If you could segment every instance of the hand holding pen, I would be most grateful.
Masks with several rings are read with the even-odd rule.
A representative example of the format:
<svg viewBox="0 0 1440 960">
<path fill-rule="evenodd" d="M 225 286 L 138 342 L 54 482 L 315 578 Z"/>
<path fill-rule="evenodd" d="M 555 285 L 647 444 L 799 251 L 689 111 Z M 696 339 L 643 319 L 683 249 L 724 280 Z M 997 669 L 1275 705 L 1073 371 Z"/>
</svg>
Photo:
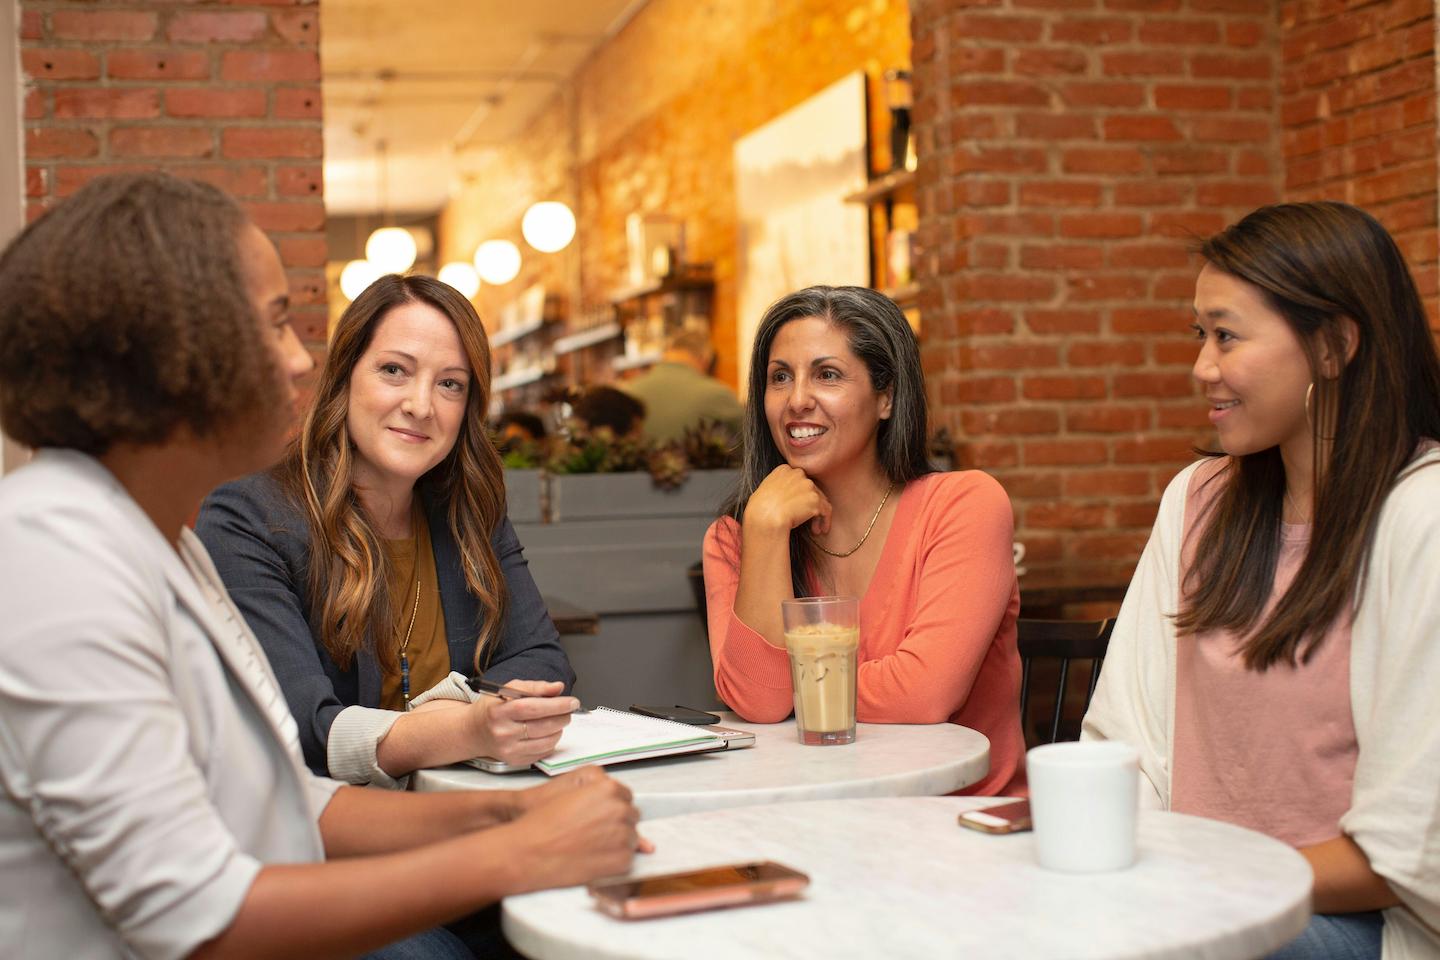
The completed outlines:
<svg viewBox="0 0 1440 960">
<path fill-rule="evenodd" d="M 482 753 L 511 764 L 528 765 L 553 752 L 572 713 L 582 710 L 578 699 L 563 694 L 564 685 L 557 681 L 511 680 L 502 685 L 476 676 L 467 681 L 471 688 L 483 696 L 471 707 L 477 728 L 474 734 L 485 747 Z"/>
</svg>

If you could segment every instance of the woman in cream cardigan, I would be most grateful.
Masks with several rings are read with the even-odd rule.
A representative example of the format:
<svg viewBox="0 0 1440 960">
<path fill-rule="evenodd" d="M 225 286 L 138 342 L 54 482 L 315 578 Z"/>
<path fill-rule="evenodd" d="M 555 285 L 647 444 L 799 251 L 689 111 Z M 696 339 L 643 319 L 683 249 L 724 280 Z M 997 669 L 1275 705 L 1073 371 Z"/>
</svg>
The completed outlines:
<svg viewBox="0 0 1440 960">
<path fill-rule="evenodd" d="M 265 657 L 187 522 L 208 489 L 277 458 L 294 416 L 295 380 L 312 366 L 288 322 L 286 276 L 274 248 L 231 199 L 212 187 L 151 173 L 99 178 L 27 228 L 0 259 L 0 422 L 12 437 L 38 449 L 34 459 L 0 483 L 0 958 L 342 957 L 380 949 L 380 957 L 469 957 L 465 943 L 439 926 L 519 891 L 581 882 L 628 869 L 637 841 L 628 791 L 596 771 L 524 792 L 415 795 L 343 786 L 306 770 L 295 725 Z"/>
<path fill-rule="evenodd" d="M 1119 617 L 1094 702 L 1084 720 L 1085 737 L 1123 740 L 1139 748 L 1145 798 L 1156 806 L 1246 825 L 1293 844 L 1313 867 L 1315 917 L 1303 936 L 1275 956 L 1429 958 L 1440 952 L 1440 714 L 1434 692 L 1440 657 L 1440 366 L 1421 300 L 1394 240 L 1365 212 L 1336 202 L 1263 207 L 1204 243 L 1194 306 L 1198 356 L 1194 368 L 1224 452 L 1187 468 L 1171 482 Z"/>
</svg>

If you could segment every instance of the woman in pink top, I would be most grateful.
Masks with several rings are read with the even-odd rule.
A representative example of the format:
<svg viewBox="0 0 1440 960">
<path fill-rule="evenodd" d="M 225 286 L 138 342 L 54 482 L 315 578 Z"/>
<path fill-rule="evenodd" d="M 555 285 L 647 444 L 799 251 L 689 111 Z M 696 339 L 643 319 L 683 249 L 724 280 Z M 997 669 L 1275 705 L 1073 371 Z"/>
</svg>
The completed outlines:
<svg viewBox="0 0 1440 960">
<path fill-rule="evenodd" d="M 1315 919 L 1278 957 L 1402 958 L 1440 955 L 1440 712 L 1434 692 L 1440 654 L 1440 365 L 1420 297 L 1393 238 L 1368 214 L 1342 203 L 1303 203 L 1262 208 L 1204 243 L 1194 302 L 1195 371 L 1224 451 L 1185 470 L 1171 483 L 1117 623 L 1094 703 L 1085 718 L 1085 736 L 1128 741 L 1139 749 L 1147 798 L 1172 810 L 1221 819 L 1264 832 L 1296 847 L 1313 868 Z"/>
<path fill-rule="evenodd" d="M 956 722 L 983 732 L 991 742 L 990 774 L 969 792 L 996 794 L 1023 787 L 1023 740 L 1018 714 L 1019 666 L 1015 622 L 1020 602 L 1012 559 L 1013 516 L 1007 496 L 994 480 L 981 472 L 935 473 L 925 454 L 926 406 L 917 342 L 901 311 L 884 295 L 858 287 L 813 287 L 781 298 L 763 316 L 754 340 L 744 432 L 745 461 L 738 490 L 704 540 L 710 640 L 717 692 L 736 713 L 755 722 L 779 722 L 792 711 L 791 683 L 781 618 L 781 600 L 804 596 L 849 595 L 861 598 L 857 719 L 862 722 L 915 723 Z"/>
</svg>

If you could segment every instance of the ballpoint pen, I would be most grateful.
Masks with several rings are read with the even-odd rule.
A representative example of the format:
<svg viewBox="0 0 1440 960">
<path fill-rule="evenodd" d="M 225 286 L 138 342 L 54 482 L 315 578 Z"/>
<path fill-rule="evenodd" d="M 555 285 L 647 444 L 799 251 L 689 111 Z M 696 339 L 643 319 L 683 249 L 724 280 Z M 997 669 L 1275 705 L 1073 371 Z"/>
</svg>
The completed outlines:
<svg viewBox="0 0 1440 960">
<path fill-rule="evenodd" d="M 475 675 L 468 678 L 466 683 L 472 690 L 479 694 L 491 696 L 504 700 L 512 700 L 534 696 L 521 690 L 484 679 L 482 675 Z M 582 703 L 573 713 L 582 714 L 591 712 Z"/>
</svg>

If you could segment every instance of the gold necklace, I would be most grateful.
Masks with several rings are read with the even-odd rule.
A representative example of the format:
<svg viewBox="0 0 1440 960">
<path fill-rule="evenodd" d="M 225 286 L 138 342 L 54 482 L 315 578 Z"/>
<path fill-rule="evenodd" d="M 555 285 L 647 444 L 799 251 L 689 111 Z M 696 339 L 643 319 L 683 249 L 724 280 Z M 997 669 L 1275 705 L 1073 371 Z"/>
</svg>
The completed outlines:
<svg viewBox="0 0 1440 960">
<path fill-rule="evenodd" d="M 874 527 L 895 485 L 892 481 L 887 490 L 864 533 L 858 542 L 847 551 L 841 552 L 832 551 L 819 542 L 812 539 L 813 543 L 824 553 L 835 558 L 845 558 L 855 553 L 866 542 Z"/>
<path fill-rule="evenodd" d="M 412 609 L 412 614 L 399 652 L 401 667 L 401 690 L 405 708 L 408 712 L 410 701 L 410 667 L 407 654 L 412 632 L 417 618 L 420 593 L 419 559 L 417 551 L 416 564 L 415 597 Z"/>
</svg>

